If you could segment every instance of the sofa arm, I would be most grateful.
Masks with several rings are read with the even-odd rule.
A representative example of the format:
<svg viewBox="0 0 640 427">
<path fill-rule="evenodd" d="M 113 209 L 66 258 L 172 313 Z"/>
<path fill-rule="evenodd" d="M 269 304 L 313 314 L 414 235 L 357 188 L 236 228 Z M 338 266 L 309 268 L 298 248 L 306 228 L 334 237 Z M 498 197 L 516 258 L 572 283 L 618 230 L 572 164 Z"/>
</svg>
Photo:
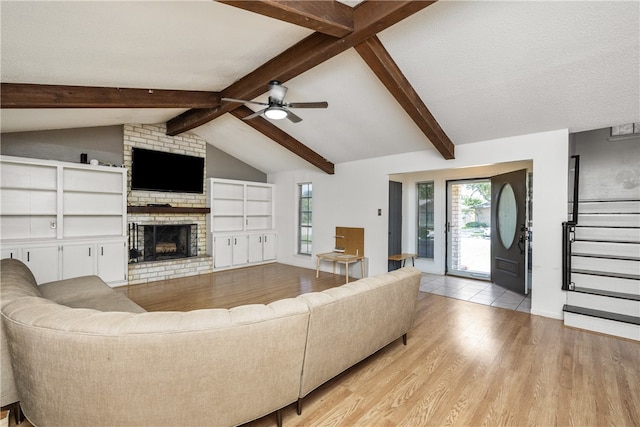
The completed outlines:
<svg viewBox="0 0 640 427">
<path fill-rule="evenodd" d="M 362 360 L 406 333 L 413 325 L 420 282 L 420 272 L 411 266 L 392 272 L 359 280 L 349 284 L 317 293 L 304 294 L 298 297 L 306 302 L 310 307 L 309 329 L 299 397 L 303 397 L 320 385 Z"/>
</svg>

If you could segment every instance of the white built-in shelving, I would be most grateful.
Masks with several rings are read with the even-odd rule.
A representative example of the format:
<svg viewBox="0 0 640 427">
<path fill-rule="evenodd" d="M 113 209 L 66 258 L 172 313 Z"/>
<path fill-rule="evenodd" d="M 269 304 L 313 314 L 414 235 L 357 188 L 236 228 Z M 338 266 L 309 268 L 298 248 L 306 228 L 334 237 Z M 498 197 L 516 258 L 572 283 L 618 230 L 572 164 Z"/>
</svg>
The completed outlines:
<svg viewBox="0 0 640 427">
<path fill-rule="evenodd" d="M 212 178 L 207 180 L 207 205 L 211 210 L 207 218 L 207 254 L 214 256 L 214 269 L 223 269 L 244 266 L 250 264 L 269 262 L 275 261 L 275 243 L 276 237 L 274 219 L 274 206 L 273 202 L 274 188 L 272 184 L 244 181 Z"/>
<path fill-rule="evenodd" d="M 90 274 L 98 274 L 111 285 L 125 284 L 127 279 L 126 238 L 126 169 L 8 156 L 0 156 L 0 242 L 2 257 L 19 258 L 30 266 L 38 283 Z"/>
</svg>

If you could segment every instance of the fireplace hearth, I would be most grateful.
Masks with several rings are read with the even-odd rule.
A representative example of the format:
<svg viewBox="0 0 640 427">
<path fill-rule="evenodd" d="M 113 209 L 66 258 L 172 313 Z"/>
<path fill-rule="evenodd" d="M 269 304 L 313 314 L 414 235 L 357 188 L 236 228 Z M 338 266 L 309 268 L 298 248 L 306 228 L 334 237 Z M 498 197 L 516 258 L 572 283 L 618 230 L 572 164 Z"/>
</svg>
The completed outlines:
<svg viewBox="0 0 640 427">
<path fill-rule="evenodd" d="M 130 262 L 138 262 L 159 261 L 191 257 L 197 255 L 197 224 L 154 224 L 148 225 L 130 224 L 129 237 L 130 235 Z"/>
</svg>

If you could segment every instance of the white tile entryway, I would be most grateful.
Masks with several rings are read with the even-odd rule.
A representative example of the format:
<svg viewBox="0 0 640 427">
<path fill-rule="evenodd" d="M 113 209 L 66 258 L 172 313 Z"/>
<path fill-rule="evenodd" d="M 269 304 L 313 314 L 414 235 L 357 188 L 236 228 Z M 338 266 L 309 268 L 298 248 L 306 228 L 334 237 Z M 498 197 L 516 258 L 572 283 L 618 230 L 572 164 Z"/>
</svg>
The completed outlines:
<svg viewBox="0 0 640 427">
<path fill-rule="evenodd" d="M 491 282 L 476 280 L 468 278 L 437 275 L 422 273 L 420 291 L 496 307 L 515 310 L 523 312 L 530 313 L 531 307 L 531 293 L 525 296 L 501 287 Z"/>
</svg>

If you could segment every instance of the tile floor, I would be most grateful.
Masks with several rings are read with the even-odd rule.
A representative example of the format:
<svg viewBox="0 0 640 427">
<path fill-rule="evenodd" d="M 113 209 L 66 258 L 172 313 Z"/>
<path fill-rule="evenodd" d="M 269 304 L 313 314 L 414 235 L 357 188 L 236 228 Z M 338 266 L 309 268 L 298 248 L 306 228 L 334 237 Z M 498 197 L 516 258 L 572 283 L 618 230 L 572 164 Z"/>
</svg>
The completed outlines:
<svg viewBox="0 0 640 427">
<path fill-rule="evenodd" d="M 525 296 L 506 289 L 490 282 L 461 277 L 437 275 L 422 273 L 420 291 L 487 305 L 530 313 L 531 305 L 531 292 Z"/>
</svg>

